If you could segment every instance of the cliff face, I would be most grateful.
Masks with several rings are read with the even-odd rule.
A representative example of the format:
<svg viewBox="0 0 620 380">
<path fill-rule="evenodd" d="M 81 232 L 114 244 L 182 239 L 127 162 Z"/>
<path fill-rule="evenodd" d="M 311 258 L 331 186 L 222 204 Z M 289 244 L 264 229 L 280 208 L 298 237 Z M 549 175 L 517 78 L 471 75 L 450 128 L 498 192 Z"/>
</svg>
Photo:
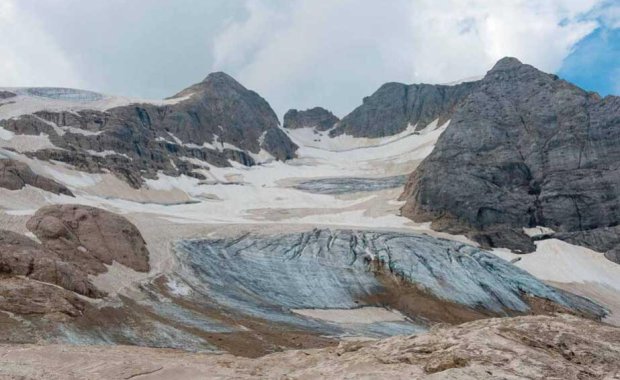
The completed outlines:
<svg viewBox="0 0 620 380">
<path fill-rule="evenodd" d="M 527 252 L 535 248 L 530 238 L 522 232 L 524 227 L 545 226 L 557 232 L 556 237 L 572 242 L 578 242 L 599 251 L 608 252 L 608 257 L 613 258 L 620 242 L 618 226 L 620 219 L 620 98 L 611 96 L 602 99 L 596 94 L 587 92 L 553 75 L 544 73 L 513 58 L 504 58 L 498 62 L 455 110 L 449 126 L 439 139 L 433 151 L 411 175 L 401 199 L 407 201 L 402 210 L 403 214 L 417 221 L 432 221 L 435 229 L 457 233 L 465 233 L 485 246 L 506 247 Z"/>
<path fill-rule="evenodd" d="M 387 83 L 383 85 L 371 96 L 364 98 L 363 104 L 342 119 L 330 133 L 331 137 L 344 134 L 360 137 L 376 138 L 393 135 L 403 131 L 410 125 L 417 125 L 418 130 L 423 128 L 434 120 L 439 118 L 439 125 L 450 119 L 455 107 L 467 96 L 478 87 L 479 82 L 475 81 L 451 86 L 422 84 L 407 85 L 400 83 Z"/>
</svg>

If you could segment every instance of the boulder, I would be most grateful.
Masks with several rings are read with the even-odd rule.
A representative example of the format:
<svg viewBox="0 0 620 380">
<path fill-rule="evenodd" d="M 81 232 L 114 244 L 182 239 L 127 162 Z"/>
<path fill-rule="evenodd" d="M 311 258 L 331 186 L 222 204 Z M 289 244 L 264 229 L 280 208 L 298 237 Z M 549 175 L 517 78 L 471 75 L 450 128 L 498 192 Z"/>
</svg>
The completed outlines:
<svg viewBox="0 0 620 380">
<path fill-rule="evenodd" d="M 27 223 L 27 228 L 40 239 L 44 247 L 58 255 L 62 260 L 73 263 L 86 272 L 92 274 L 102 273 L 107 271 L 106 265 L 111 265 L 115 261 L 137 271 L 148 272 L 150 268 L 149 263 L 149 254 L 145 242 L 137 228 L 125 218 L 105 210 L 87 206 L 86 205 L 53 205 L 40 208 Z"/>
</svg>

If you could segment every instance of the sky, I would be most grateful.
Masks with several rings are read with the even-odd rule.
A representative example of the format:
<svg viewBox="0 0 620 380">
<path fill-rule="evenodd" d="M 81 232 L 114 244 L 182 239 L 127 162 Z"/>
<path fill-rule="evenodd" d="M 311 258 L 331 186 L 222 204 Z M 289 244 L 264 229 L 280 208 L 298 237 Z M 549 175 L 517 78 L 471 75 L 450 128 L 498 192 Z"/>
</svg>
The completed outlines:
<svg viewBox="0 0 620 380">
<path fill-rule="evenodd" d="M 547 72 L 555 73 L 583 88 L 603 94 L 620 94 L 620 0 L 193 0 L 0 0 L 0 86 L 57 86 L 82 88 L 110 94 L 160 99 L 202 80 L 210 72 L 223 70 L 268 100 L 280 117 L 290 108 L 304 109 L 321 105 L 342 118 L 385 82 L 421 83 L 446 83 L 485 74 L 500 57 L 514 56 Z"/>
</svg>

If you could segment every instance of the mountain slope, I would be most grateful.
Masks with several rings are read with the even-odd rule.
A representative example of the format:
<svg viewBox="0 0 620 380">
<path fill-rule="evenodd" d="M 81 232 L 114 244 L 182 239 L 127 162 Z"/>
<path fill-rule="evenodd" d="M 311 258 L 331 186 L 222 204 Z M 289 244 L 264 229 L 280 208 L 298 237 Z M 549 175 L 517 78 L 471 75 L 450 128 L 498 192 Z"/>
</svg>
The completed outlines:
<svg viewBox="0 0 620 380">
<path fill-rule="evenodd" d="M 8 98 L 5 103 L 0 104 L 0 120 L 4 109 L 9 116 L 0 121 L 0 127 L 15 135 L 48 136 L 49 142 L 44 148 L 26 150 L 29 156 L 45 160 L 54 160 L 68 163 L 88 172 L 100 172 L 105 168 L 139 188 L 144 178 L 154 178 L 160 171 L 170 175 L 184 174 L 204 178 L 195 169 L 205 169 L 192 163 L 193 158 L 220 167 L 230 166 L 229 159 L 249 166 L 269 158 L 284 160 L 295 157 L 296 147 L 280 129 L 277 117 L 267 102 L 256 93 L 246 89 L 231 77 L 223 73 L 212 73 L 203 81 L 188 88 L 161 104 L 135 103 L 109 108 L 95 106 L 104 96 L 86 96 L 84 91 L 44 89 L 37 91 L 31 89 L 21 90 L 21 96 Z M 13 110 L 49 97 L 55 101 L 53 110 L 44 102 L 32 112 L 17 115 Z M 66 99 L 77 99 L 79 108 L 75 109 L 75 103 Z M 63 110 L 63 99 L 67 103 Z"/>
</svg>

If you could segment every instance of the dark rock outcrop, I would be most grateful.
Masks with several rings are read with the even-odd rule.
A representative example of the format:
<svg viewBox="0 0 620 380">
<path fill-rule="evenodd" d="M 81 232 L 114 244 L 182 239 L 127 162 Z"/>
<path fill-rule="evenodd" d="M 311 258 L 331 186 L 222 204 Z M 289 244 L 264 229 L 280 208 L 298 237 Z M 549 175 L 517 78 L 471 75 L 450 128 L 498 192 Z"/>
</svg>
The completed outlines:
<svg viewBox="0 0 620 380">
<path fill-rule="evenodd" d="M 74 263 L 87 272 L 93 274 L 102 273 L 107 270 L 104 264 L 110 265 L 115 261 L 137 271 L 149 272 L 149 254 L 145 242 L 137 228 L 125 218 L 105 210 L 81 205 L 53 205 L 40 208 L 27 224 L 27 228 L 39 238 L 45 248 L 55 253 L 63 260 Z"/>
<path fill-rule="evenodd" d="M 283 121 L 283 127 L 287 129 L 293 129 L 309 127 L 313 128 L 318 131 L 325 131 L 331 129 L 339 120 L 339 118 L 329 111 L 320 107 L 317 107 L 303 111 L 294 109 L 292 109 L 286 112 Z"/>
<path fill-rule="evenodd" d="M 16 94 L 8 91 L 0 91 L 0 100 L 2 100 L 14 97 L 16 96 Z"/>
<path fill-rule="evenodd" d="M 187 174 L 203 178 L 193 170 L 199 168 L 186 160 L 195 158 L 220 167 L 230 166 L 229 160 L 234 160 L 248 166 L 256 164 L 251 154 L 258 154 L 262 148 L 279 160 L 284 160 L 294 157 L 297 146 L 279 129 L 277 116 L 266 101 L 256 93 L 245 88 L 231 77 L 223 73 L 212 73 L 203 81 L 184 90 L 171 98 L 180 100 L 170 105 L 135 104 L 113 108 L 106 111 L 87 110 L 76 112 L 54 112 L 42 111 L 12 119 L 0 121 L 0 126 L 15 133 L 35 135 L 45 132 L 59 149 L 47 149 L 29 154 L 40 159 L 64 161 L 82 170 L 97 172 L 107 169 L 124 179 L 134 187 L 140 187 L 143 177 L 153 178 L 159 170 L 170 175 Z"/>
<path fill-rule="evenodd" d="M 18 161 L 7 159 L 0 159 L 0 187 L 12 190 L 18 190 L 28 185 L 57 194 L 63 194 L 73 196 L 72 192 L 65 186 L 55 181 L 36 174 L 29 168 L 27 164 Z"/>
<path fill-rule="evenodd" d="M 330 136 L 337 136 L 345 133 L 352 136 L 373 138 L 389 136 L 403 131 L 410 125 L 417 125 L 416 129 L 422 129 L 434 120 L 439 119 L 439 126 L 451 118 L 456 105 L 460 102 L 479 86 L 479 82 L 475 81 L 452 85 L 439 85 L 421 84 L 407 85 L 400 83 L 387 83 L 383 85 L 373 94 L 363 99 L 363 104 L 342 119 L 334 129 L 330 131 Z"/>
<path fill-rule="evenodd" d="M 602 99 L 596 94 L 585 91 L 553 75 L 544 73 L 513 58 L 504 58 L 498 62 L 453 113 L 450 125 L 439 139 L 433 151 L 412 174 L 402 197 L 407 202 L 402 210 L 403 214 L 418 221 L 432 221 L 434 228 L 455 233 L 466 233 L 485 246 L 499 246 L 527 252 L 534 248 L 530 238 L 521 231 L 523 227 L 546 226 L 557 232 L 554 237 L 585 245 L 599 251 L 610 251 L 608 257 L 615 257 L 619 245 L 620 199 L 620 97 L 609 96 Z"/>
</svg>

